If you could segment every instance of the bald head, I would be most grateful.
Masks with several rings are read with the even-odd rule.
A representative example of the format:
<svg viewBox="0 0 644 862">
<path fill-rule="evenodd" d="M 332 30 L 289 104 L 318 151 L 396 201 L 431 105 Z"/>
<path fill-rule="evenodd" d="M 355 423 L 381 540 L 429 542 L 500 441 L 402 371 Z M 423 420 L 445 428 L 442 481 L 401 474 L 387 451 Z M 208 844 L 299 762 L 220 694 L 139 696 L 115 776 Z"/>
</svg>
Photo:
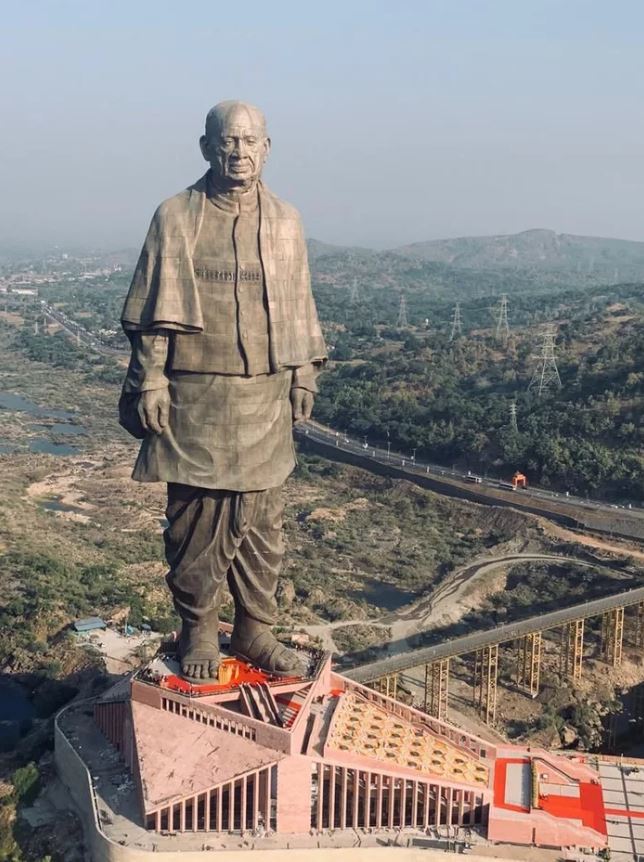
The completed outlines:
<svg viewBox="0 0 644 862">
<path fill-rule="evenodd" d="M 237 101 L 224 101 L 214 106 L 207 114 L 205 133 L 200 140 L 200 145 L 203 156 L 210 164 L 215 180 L 225 190 L 249 191 L 257 183 L 270 148 L 270 140 L 267 136 L 264 114 L 256 107 L 246 103 Z"/>
<path fill-rule="evenodd" d="M 219 134 L 225 129 L 233 129 L 238 128 L 253 129 L 261 136 L 266 136 L 266 124 L 263 112 L 257 107 L 241 101 L 230 100 L 221 102 L 211 108 L 206 117 L 205 130 L 207 138 Z"/>
</svg>

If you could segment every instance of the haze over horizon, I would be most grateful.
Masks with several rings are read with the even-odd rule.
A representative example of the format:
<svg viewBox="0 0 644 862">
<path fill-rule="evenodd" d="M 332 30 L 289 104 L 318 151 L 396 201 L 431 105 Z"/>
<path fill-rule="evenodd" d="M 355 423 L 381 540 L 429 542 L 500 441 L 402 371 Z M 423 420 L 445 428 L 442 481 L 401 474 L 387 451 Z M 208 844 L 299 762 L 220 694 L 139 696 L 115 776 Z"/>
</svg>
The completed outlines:
<svg viewBox="0 0 644 862">
<path fill-rule="evenodd" d="M 331 0 L 319 14 L 288 0 L 271 9 L 253 0 L 240 9 L 216 9 L 201 0 L 181 6 L 145 0 L 131 6 L 120 0 L 105 5 L 69 0 L 59 3 L 5 7 L 2 14 L 0 72 L 11 85 L 0 94 L 4 129 L 0 140 L 1 244 L 90 246 L 108 249 L 140 245 L 155 205 L 195 180 L 206 169 L 196 145 L 208 107 L 224 98 L 241 98 L 260 105 L 267 116 L 274 147 L 265 175 L 269 186 L 301 210 L 308 236 L 333 244 L 383 248 L 436 239 L 507 234 L 538 228 L 579 235 L 644 240 L 644 58 L 640 49 L 644 7 L 633 0 L 619 0 L 610 6 L 594 0 L 526 0 L 521 5 L 506 0 L 390 3 L 362 0 L 347 5 Z"/>
</svg>

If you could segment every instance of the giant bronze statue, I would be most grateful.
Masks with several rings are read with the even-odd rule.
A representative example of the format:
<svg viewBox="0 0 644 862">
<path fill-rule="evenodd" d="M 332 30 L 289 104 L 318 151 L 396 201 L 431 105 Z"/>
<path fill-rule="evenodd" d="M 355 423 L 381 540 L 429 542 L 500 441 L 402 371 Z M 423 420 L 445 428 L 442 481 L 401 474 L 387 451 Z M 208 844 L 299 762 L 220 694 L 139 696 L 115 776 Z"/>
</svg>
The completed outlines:
<svg viewBox="0 0 644 862">
<path fill-rule="evenodd" d="M 161 204 L 154 216 L 123 308 L 122 323 L 131 344 L 131 357 L 120 401 L 121 423 L 142 442 L 132 477 L 141 482 L 167 482 L 167 528 L 164 534 L 169 586 L 182 626 L 177 649 L 184 677 L 199 682 L 216 676 L 219 662 L 218 609 L 222 584 L 226 577 L 236 609 L 230 650 L 241 659 L 280 675 L 300 672 L 298 654 L 277 641 L 271 629 L 276 621 L 276 587 L 284 550 L 282 531 L 282 485 L 295 466 L 292 425 L 311 416 L 317 373 L 327 355 L 311 291 L 303 231 L 297 211 L 271 193 L 259 179 L 270 148 L 264 117 L 256 107 L 240 102 L 221 102 L 208 113 L 200 150 L 211 168 L 195 184 Z"/>
</svg>

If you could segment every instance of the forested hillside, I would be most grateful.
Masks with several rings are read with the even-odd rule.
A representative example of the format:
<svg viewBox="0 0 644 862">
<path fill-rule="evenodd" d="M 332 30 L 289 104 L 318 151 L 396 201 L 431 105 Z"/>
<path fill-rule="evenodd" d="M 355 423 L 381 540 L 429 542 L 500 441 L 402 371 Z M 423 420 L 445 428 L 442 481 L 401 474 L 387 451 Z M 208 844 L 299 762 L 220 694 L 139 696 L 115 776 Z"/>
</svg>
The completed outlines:
<svg viewBox="0 0 644 862">
<path fill-rule="evenodd" d="M 329 328 L 332 362 L 322 381 L 317 406 L 317 418 L 375 442 L 389 440 L 394 448 L 411 453 L 416 448 L 418 458 L 508 477 L 518 468 L 528 473 L 529 481 L 578 493 L 641 501 L 644 494 L 643 446 L 644 442 L 644 340 L 642 336 L 642 285 L 623 285 L 584 292 L 561 291 L 548 300 L 523 296 L 510 305 L 511 332 L 508 340 L 496 339 L 494 318 L 499 302 L 492 297 L 462 306 L 463 333 L 450 342 L 452 305 L 418 297 L 409 301 L 410 328 L 396 329 L 397 295 L 374 289 L 352 307 L 348 293 L 318 288 L 318 301 L 323 319 L 334 322 Z M 557 323 L 556 355 L 563 387 L 540 396 L 527 388 L 538 366 L 545 321 Z M 517 406 L 517 432 L 510 425 L 510 404 Z"/>
<path fill-rule="evenodd" d="M 359 249 L 338 249 L 320 244 L 313 250 L 311 266 L 314 292 L 332 352 L 328 370 L 323 376 L 315 415 L 323 421 L 376 442 L 389 440 L 394 448 L 417 453 L 418 458 L 502 476 L 520 469 L 527 473 L 530 482 L 609 499 L 639 501 L 644 497 L 643 353 L 644 287 L 643 283 L 558 285 L 547 274 L 455 268 L 441 262 L 427 262 Z M 102 285 L 58 284 L 43 288 L 41 294 L 115 347 L 127 347 L 117 322 L 129 279 L 126 271 L 113 274 Z M 33 334 L 34 309 L 17 341 L 31 358 L 81 369 L 89 361 L 85 350 L 78 350 L 61 335 L 56 339 Z M 557 325 L 556 352 L 563 387 L 540 398 L 527 388 L 539 362 L 543 328 L 548 321 Z M 502 292 L 509 296 L 510 338 L 506 342 L 495 337 L 495 321 Z M 116 383 L 122 374 L 113 362 L 90 357 L 95 378 Z M 461 301 L 462 333 L 451 342 L 449 338 L 455 301 Z M 397 328 L 401 297 L 404 293 L 409 327 Z M 517 432 L 510 425 L 510 404 L 517 404 Z"/>
</svg>

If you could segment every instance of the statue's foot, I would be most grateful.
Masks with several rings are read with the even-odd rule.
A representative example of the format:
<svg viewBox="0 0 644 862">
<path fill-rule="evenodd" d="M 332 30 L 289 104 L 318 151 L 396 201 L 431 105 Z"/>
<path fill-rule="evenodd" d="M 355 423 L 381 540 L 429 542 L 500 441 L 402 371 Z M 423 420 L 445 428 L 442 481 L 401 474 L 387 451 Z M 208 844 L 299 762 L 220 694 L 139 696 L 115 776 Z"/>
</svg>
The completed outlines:
<svg viewBox="0 0 644 862">
<path fill-rule="evenodd" d="M 238 658 L 247 663 L 280 676 L 304 676 L 307 671 L 306 664 L 296 651 L 288 648 L 276 639 L 269 626 L 246 619 L 242 622 L 235 624 L 231 639 L 231 650 Z"/>
<path fill-rule="evenodd" d="M 207 616 L 202 620 L 195 622 L 189 622 L 184 621 L 178 643 L 177 652 L 180 662 L 182 676 L 191 682 L 201 683 L 216 679 L 220 661 L 220 656 L 218 638 L 218 623 Z"/>
</svg>

